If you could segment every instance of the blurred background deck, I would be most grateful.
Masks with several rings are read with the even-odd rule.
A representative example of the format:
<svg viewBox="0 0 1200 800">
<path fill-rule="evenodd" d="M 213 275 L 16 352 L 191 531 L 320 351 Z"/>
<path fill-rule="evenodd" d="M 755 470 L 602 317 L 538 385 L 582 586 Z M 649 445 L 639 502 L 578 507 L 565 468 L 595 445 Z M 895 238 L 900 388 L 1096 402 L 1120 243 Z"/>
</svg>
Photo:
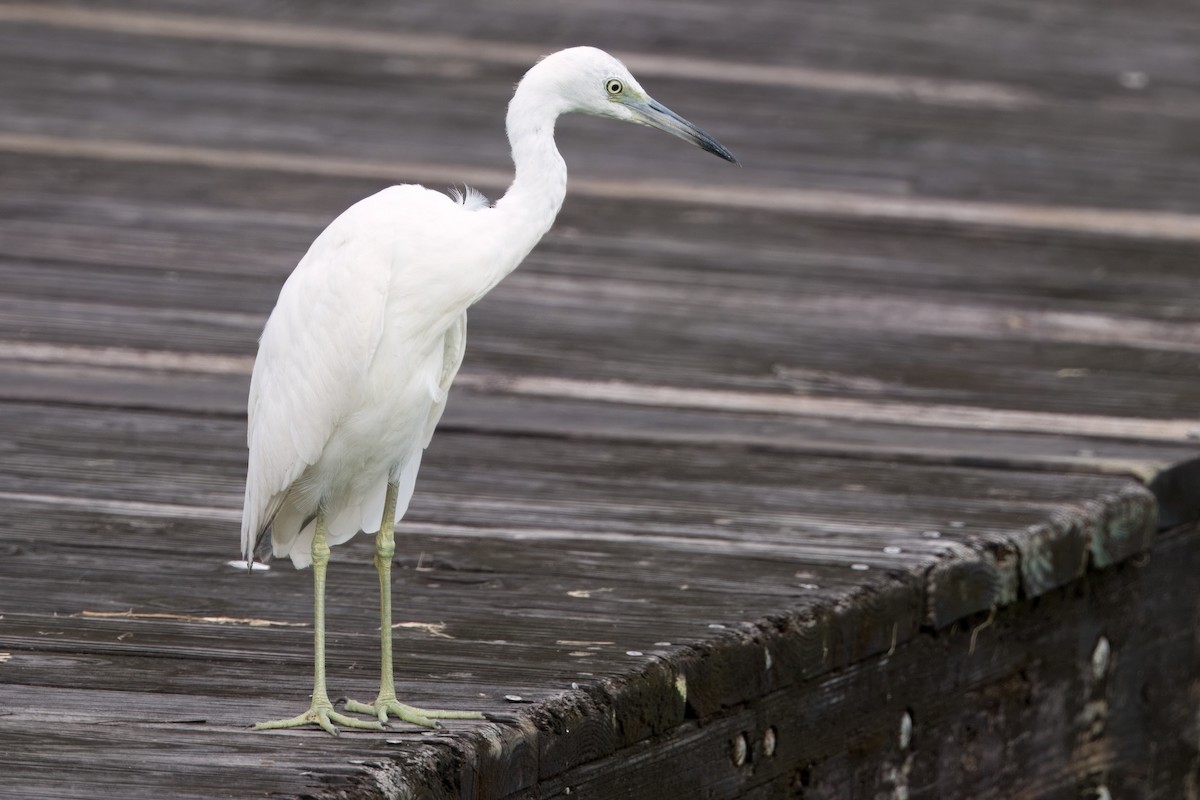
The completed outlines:
<svg viewBox="0 0 1200 800">
<path fill-rule="evenodd" d="M 1015 0 L 686 3 L 302 3 L 295 0 L 46 0 L 0 5 L 0 796 L 7 797 L 891 797 L 1183 797 L 1200 789 L 1197 453 L 1200 449 L 1200 6 Z M 712 133 L 743 160 L 741 171 L 658 133 L 587 118 L 563 118 L 557 137 L 572 177 L 560 220 L 523 266 L 471 311 L 468 356 L 397 537 L 397 686 L 407 702 L 519 714 L 519 725 L 451 723 L 447 732 L 250 733 L 249 723 L 298 712 L 311 688 L 310 575 L 282 562 L 251 578 L 234 568 L 245 466 L 245 401 L 257 337 L 283 281 L 320 229 L 350 203 L 391 183 L 473 184 L 495 200 L 511 176 L 502 118 L 513 84 L 540 55 L 583 43 L 621 56 L 655 98 Z M 329 588 L 330 694 L 371 696 L 376 683 L 377 605 L 372 541 L 363 536 L 334 551 Z"/>
</svg>

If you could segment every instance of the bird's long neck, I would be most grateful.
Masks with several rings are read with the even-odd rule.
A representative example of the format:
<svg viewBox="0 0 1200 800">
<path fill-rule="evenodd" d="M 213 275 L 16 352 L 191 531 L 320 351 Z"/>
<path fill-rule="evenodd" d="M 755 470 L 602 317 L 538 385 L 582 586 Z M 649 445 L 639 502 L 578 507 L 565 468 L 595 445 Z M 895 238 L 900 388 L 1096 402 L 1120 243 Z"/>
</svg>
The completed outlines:
<svg viewBox="0 0 1200 800">
<path fill-rule="evenodd" d="M 494 212 L 502 220 L 508 245 L 517 259 L 509 269 L 515 268 L 549 229 L 561 207 L 565 196 L 567 176 L 566 166 L 554 143 L 554 127 L 561 110 L 546 102 L 545 95 L 523 83 L 518 88 L 509 106 L 506 125 L 516 171 L 514 182 L 495 206 Z"/>
</svg>

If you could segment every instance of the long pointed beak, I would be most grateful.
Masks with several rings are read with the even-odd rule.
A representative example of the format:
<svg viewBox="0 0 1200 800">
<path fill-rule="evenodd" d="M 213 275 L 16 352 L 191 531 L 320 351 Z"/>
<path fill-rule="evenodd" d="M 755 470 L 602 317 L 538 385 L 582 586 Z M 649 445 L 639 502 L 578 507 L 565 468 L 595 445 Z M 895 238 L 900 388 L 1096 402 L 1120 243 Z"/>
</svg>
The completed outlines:
<svg viewBox="0 0 1200 800">
<path fill-rule="evenodd" d="M 626 100 L 625 104 L 633 113 L 633 121 L 664 131 L 698 146 L 704 150 L 736 165 L 741 164 L 731 152 L 710 135 L 651 98 L 644 100 Z"/>
</svg>

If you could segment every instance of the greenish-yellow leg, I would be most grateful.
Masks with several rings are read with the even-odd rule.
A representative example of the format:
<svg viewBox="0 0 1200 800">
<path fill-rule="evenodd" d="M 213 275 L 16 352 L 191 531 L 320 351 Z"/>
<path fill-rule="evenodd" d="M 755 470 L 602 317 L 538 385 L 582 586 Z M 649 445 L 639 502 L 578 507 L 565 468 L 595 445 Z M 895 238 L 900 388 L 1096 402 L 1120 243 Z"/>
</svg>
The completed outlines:
<svg viewBox="0 0 1200 800">
<path fill-rule="evenodd" d="M 391 569 L 395 549 L 394 536 L 394 522 L 398 488 L 396 483 L 390 483 L 387 490 L 384 513 L 376 540 L 375 562 L 380 583 L 381 651 L 381 674 L 380 691 L 374 703 L 368 704 L 350 700 L 343 705 L 349 711 L 374 715 L 382 723 L 386 723 L 389 716 L 421 727 L 438 728 L 438 719 L 486 719 L 482 713 L 473 712 L 421 709 L 399 702 L 395 691 L 393 671 L 392 648 Z"/>
<path fill-rule="evenodd" d="M 334 736 L 339 732 L 334 723 L 350 727 L 378 730 L 384 729 L 380 723 L 352 718 L 336 712 L 328 697 L 325 678 L 325 642 L 324 609 L 325 578 L 330 551 L 326 538 L 326 526 L 323 512 L 318 512 L 312 548 L 312 567 L 314 582 L 314 685 L 309 711 L 292 718 L 261 723 L 254 725 L 255 730 L 290 728 L 316 724 Z"/>
</svg>

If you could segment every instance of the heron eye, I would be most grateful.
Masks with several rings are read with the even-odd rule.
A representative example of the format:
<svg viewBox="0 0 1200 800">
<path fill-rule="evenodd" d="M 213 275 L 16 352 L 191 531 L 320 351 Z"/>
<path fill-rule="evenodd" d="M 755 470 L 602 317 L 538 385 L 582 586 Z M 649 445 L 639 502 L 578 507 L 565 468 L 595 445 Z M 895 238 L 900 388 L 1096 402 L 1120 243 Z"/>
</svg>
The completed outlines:
<svg viewBox="0 0 1200 800">
<path fill-rule="evenodd" d="M 621 81 L 616 79 L 611 79 L 606 82 L 606 89 L 609 95 L 619 95 L 623 90 L 623 85 Z"/>
</svg>

